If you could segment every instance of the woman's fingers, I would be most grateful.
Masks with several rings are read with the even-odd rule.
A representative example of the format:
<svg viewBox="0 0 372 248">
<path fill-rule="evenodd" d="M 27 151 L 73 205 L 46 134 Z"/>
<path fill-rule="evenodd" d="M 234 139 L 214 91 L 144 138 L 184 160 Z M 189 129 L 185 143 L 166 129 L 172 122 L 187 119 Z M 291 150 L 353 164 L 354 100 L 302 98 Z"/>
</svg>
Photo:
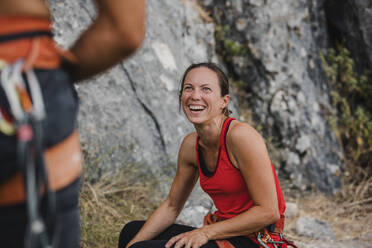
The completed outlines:
<svg viewBox="0 0 372 248">
<path fill-rule="evenodd" d="M 198 248 L 208 242 L 208 238 L 204 233 L 199 230 L 194 230 L 194 231 L 183 233 L 179 235 L 175 236 L 169 240 L 165 246 L 165 248 L 169 248 L 173 246 L 174 244 L 174 248 L 183 248 L 181 247 L 188 248 Z"/>
<path fill-rule="evenodd" d="M 166 243 L 165 248 L 169 248 L 175 243 L 181 239 L 185 234 L 186 233 L 181 233 L 183 234 L 180 234 L 171 238 L 171 239 Z"/>
<path fill-rule="evenodd" d="M 186 243 L 185 248 L 192 248 L 195 246 L 192 245 L 192 241 L 190 240 Z"/>
<path fill-rule="evenodd" d="M 202 245 L 200 244 L 199 243 L 194 241 L 195 240 L 189 240 L 185 246 L 185 248 L 198 248 Z"/>
<path fill-rule="evenodd" d="M 183 237 L 177 241 L 174 247 L 175 248 L 181 248 L 185 245 L 187 244 L 188 240 L 186 237 Z"/>
</svg>

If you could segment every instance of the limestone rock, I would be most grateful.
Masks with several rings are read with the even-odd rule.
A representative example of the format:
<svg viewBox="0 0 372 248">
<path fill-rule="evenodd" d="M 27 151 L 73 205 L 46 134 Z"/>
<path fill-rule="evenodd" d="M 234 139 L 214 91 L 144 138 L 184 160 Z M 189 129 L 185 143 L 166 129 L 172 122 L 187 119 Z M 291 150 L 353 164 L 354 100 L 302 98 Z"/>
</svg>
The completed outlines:
<svg viewBox="0 0 372 248">
<path fill-rule="evenodd" d="M 204 22 L 200 16 L 194 3 L 187 1 L 168 1 L 147 1 L 147 29 L 146 38 L 142 47 L 134 56 L 104 73 L 77 86 L 80 102 L 79 128 L 87 165 L 103 169 L 120 167 L 129 162 L 141 163 L 151 172 L 163 175 L 165 170 L 168 177 L 174 175 L 178 149 L 183 137 L 194 129 L 178 109 L 178 98 L 179 82 L 183 72 L 190 63 L 209 61 L 218 62 L 214 50 L 214 24 Z M 97 13 L 92 0 L 48 1 L 53 12 L 55 35 L 55 39 L 62 47 L 69 47 L 83 30 L 87 28 Z M 233 102 L 230 107 L 236 112 Z"/>
<path fill-rule="evenodd" d="M 329 239 L 334 240 L 335 238 L 334 232 L 328 222 L 324 220 L 320 220 L 307 217 L 303 217 L 299 218 L 296 224 L 296 233 L 299 235 L 317 239 Z"/>
<path fill-rule="evenodd" d="M 79 129 L 85 157 L 86 170 L 93 179 L 99 177 L 102 171 L 123 166 L 131 162 L 140 164 L 145 171 L 152 173 L 159 182 L 161 192 L 166 195 L 171 184 L 172 179 L 175 173 L 177 153 L 183 137 L 188 133 L 193 131 L 193 127 L 179 111 L 178 104 L 178 96 L 179 84 L 182 74 L 189 64 L 208 61 L 218 62 L 214 45 L 214 24 L 203 21 L 198 10 L 193 1 L 182 1 L 167 0 L 163 1 L 147 1 L 147 32 L 143 46 L 135 55 L 108 71 L 76 86 L 80 101 Z M 75 41 L 80 33 L 89 26 L 96 14 L 93 1 L 89 0 L 67 0 L 63 1 L 48 1 L 53 12 L 55 35 L 55 40 L 62 46 L 67 48 Z M 178 220 L 195 225 L 200 225 L 205 213 L 204 209 L 210 209 L 211 201 L 200 188 L 198 183 L 186 206 L 186 213 L 181 215 Z M 238 118 L 233 92 L 231 96 L 232 101 L 229 106 Z"/>
<path fill-rule="evenodd" d="M 139 163 L 148 171 L 162 178 L 170 178 L 174 175 L 177 152 L 182 138 L 193 129 L 178 109 L 178 83 L 185 68 L 192 62 L 211 61 L 218 62 L 216 48 L 233 78 L 242 83 L 242 88 L 248 96 L 243 103 L 250 106 L 256 123 L 261 126 L 265 135 L 274 138 L 280 150 L 279 173 L 286 173 L 297 187 L 305 190 L 313 186 L 329 193 L 337 191 L 344 168 L 342 150 L 338 141 L 327 120 L 330 109 L 329 89 L 318 55 L 328 47 L 330 29 L 339 32 L 356 46 L 350 45 L 353 55 L 363 54 L 359 63 L 370 66 L 372 41 L 371 0 L 335 1 L 311 0 L 283 0 L 273 1 L 253 0 L 223 1 L 203 0 L 198 2 L 206 8 L 205 13 L 196 6 L 196 1 L 183 1 L 166 0 L 147 2 L 148 21 L 146 39 L 142 47 L 135 55 L 107 72 L 77 86 L 81 107 L 79 118 L 79 128 L 87 165 L 96 169 L 98 177 L 101 170 L 123 166 L 129 162 Z M 49 1 L 54 17 L 55 40 L 64 47 L 70 46 L 78 36 L 92 21 L 96 14 L 92 0 Z M 232 93 L 232 110 L 237 114 L 236 99 Z M 164 188 L 169 187 L 169 181 L 165 180 Z M 215 23 L 210 23 L 209 12 Z"/>
<path fill-rule="evenodd" d="M 210 210 L 202 206 L 191 206 L 184 209 L 183 210 L 179 216 L 176 222 L 181 224 L 190 226 L 195 227 L 202 227 L 203 225 L 203 218 L 209 211 Z"/>
<path fill-rule="evenodd" d="M 296 244 L 299 248 L 348 248 L 352 247 L 359 248 L 367 248 L 371 247 L 371 243 L 370 242 L 366 242 L 359 240 L 343 240 L 339 241 L 329 240 L 313 240 L 310 242 L 306 242 L 306 243 L 298 241 Z"/>
<path fill-rule="evenodd" d="M 286 205 L 285 217 L 288 218 L 293 218 L 297 216 L 298 212 L 298 207 L 296 203 L 291 202 L 287 202 Z"/>
<path fill-rule="evenodd" d="M 242 82 L 242 88 L 247 94 L 247 98 L 242 100 L 244 104 L 252 108 L 254 121 L 263 128 L 265 135 L 274 138 L 283 154 L 280 163 L 281 172 L 285 172 L 292 178 L 294 185 L 301 189 L 313 187 L 332 193 L 340 186 L 340 173 L 334 173 L 334 167 L 325 166 L 330 163 L 342 170 L 343 166 L 342 158 L 342 151 L 334 133 L 330 128 L 328 121 L 327 110 L 331 109 L 327 82 L 322 69 L 319 57 L 320 52 L 326 48 L 328 36 L 325 13 L 321 1 L 293 0 L 263 1 L 241 0 L 238 8 L 233 0 L 229 6 L 227 2 L 219 1 L 204 5 L 211 14 L 218 26 L 216 37 L 216 45 L 234 78 Z M 235 25 L 238 21 L 242 25 Z"/>
<path fill-rule="evenodd" d="M 372 64 L 372 0 L 359 0 L 341 1 L 332 0 L 328 1 L 325 1 L 325 10 L 327 14 L 327 23 L 329 31 L 332 34 L 330 42 L 337 43 L 345 42 L 346 47 L 351 51 L 353 57 L 356 62 L 356 69 L 361 72 L 366 69 L 371 68 Z"/>
</svg>

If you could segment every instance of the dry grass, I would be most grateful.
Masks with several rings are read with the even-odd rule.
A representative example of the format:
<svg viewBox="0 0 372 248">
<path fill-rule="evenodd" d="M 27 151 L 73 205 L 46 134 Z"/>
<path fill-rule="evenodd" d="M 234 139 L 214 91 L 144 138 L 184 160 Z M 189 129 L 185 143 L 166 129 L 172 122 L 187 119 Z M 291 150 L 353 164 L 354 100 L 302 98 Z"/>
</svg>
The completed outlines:
<svg viewBox="0 0 372 248">
<path fill-rule="evenodd" d="M 286 227 L 286 233 L 290 239 L 308 242 L 309 239 L 296 235 L 295 226 L 298 218 L 306 216 L 318 219 L 327 220 L 331 226 L 338 240 L 348 240 L 359 239 L 372 242 L 372 240 L 367 240 L 367 234 L 371 234 L 372 226 L 372 199 L 371 195 L 372 185 L 372 178 L 356 184 L 347 184 L 334 196 L 326 196 L 320 193 L 311 193 L 300 198 L 288 197 L 287 201 L 297 203 L 299 210 L 297 216 L 294 217 L 287 220 Z"/>
<path fill-rule="evenodd" d="M 118 238 L 123 225 L 129 221 L 137 219 L 146 219 L 159 203 L 160 197 L 154 194 L 154 186 L 157 182 L 142 172 L 135 165 L 128 165 L 123 169 L 108 173 L 95 182 L 89 182 L 87 178 L 83 184 L 80 201 L 82 222 L 82 227 L 81 248 L 89 248 L 117 247 Z"/>
<path fill-rule="evenodd" d="M 161 199 L 160 195 L 156 195 L 157 181 L 139 170 L 138 166 L 128 165 L 123 169 L 106 174 L 97 181 L 93 182 L 86 179 L 83 185 L 81 196 L 82 234 L 82 248 L 93 248 L 116 247 L 120 231 L 124 224 L 135 219 L 146 219 L 158 205 Z M 288 189 L 284 181 L 283 187 L 287 202 L 296 202 L 299 209 L 296 217 L 287 218 L 285 234 L 288 238 L 300 242 L 309 243 L 311 239 L 299 236 L 294 232 L 297 219 L 305 216 L 328 221 L 332 227 L 338 240 L 350 240 L 357 238 L 364 240 L 367 233 L 371 233 L 372 227 L 372 178 L 368 178 L 358 184 L 348 183 L 334 196 L 330 197 L 317 192 L 299 194 Z"/>
</svg>

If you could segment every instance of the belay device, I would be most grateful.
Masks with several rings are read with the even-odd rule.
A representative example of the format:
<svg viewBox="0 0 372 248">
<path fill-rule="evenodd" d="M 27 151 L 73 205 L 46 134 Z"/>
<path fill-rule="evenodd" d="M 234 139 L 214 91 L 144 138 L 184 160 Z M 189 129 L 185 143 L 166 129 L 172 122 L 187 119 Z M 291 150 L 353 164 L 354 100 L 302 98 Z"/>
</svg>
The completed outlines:
<svg viewBox="0 0 372 248">
<path fill-rule="evenodd" d="M 0 85 L 5 93 L 10 109 L 8 114 L 14 120 L 10 121 L 5 118 L 3 114 L 0 114 L 0 131 L 7 135 L 17 135 L 17 165 L 22 174 L 25 192 L 25 201 L 28 220 L 24 240 L 24 248 L 51 248 L 56 247 L 57 240 L 58 226 L 56 225 L 55 198 L 54 192 L 50 190 L 43 154 L 44 149 L 42 141 L 43 134 L 42 124 L 45 117 L 45 111 L 43 99 L 39 83 L 34 71 L 31 69 L 24 70 L 24 60 L 19 60 L 12 64 L 2 63 Z M 46 209 L 45 213 L 40 212 L 43 199 L 45 197 Z"/>
</svg>

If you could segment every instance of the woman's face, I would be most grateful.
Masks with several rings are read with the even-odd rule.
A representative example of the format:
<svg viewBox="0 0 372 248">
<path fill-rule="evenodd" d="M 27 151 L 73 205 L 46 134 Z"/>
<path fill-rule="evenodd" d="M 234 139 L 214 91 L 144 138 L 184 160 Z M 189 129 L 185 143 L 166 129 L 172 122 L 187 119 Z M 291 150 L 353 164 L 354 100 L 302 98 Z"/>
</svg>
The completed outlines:
<svg viewBox="0 0 372 248">
<path fill-rule="evenodd" d="M 182 107 L 185 114 L 189 121 L 194 124 L 200 124 L 206 122 L 215 118 L 215 117 L 223 115 L 222 110 L 227 106 L 229 99 L 229 95 L 221 96 L 221 90 L 217 74 L 213 71 L 206 67 L 197 67 L 188 72 L 185 78 L 181 98 Z"/>
</svg>

